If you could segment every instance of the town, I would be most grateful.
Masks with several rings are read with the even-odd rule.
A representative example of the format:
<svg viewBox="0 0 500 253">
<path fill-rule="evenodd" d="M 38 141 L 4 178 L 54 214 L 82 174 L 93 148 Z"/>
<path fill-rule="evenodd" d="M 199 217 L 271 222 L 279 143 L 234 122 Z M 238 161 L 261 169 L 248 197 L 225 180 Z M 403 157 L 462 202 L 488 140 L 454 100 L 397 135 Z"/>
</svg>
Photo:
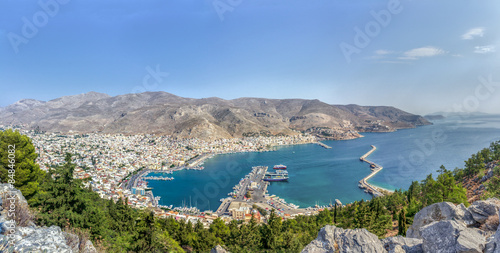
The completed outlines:
<svg viewBox="0 0 500 253">
<path fill-rule="evenodd" d="M 103 198 L 117 201 L 126 199 L 131 206 L 142 209 L 147 208 L 152 209 L 158 217 L 172 217 L 176 219 L 184 219 L 193 223 L 200 221 L 208 227 L 214 219 L 219 217 L 226 221 L 235 219 L 244 220 L 254 216 L 259 222 L 265 222 L 265 215 L 261 215 L 263 205 L 275 210 L 284 218 L 291 218 L 298 214 L 309 215 L 317 213 L 320 208 L 311 208 L 300 212 L 295 208 L 290 208 L 294 204 L 288 204 L 278 197 L 266 195 L 268 199 L 275 200 L 273 204 L 263 203 L 258 206 L 238 205 L 236 201 L 232 206 L 226 206 L 225 212 L 217 211 L 201 211 L 193 207 L 185 207 L 162 206 L 158 205 L 158 197 L 154 197 L 152 192 L 147 188 L 147 180 L 174 180 L 174 177 L 148 177 L 148 172 L 160 172 L 171 173 L 178 170 L 187 169 L 203 169 L 203 161 L 218 154 L 240 152 L 272 151 L 275 146 L 309 143 L 317 143 L 316 137 L 306 134 L 299 134 L 292 136 L 250 137 L 214 140 L 212 141 L 196 139 L 180 139 L 170 136 L 160 136 L 148 134 L 132 135 L 91 133 L 82 134 L 41 133 L 22 126 L 0 126 L 0 129 L 12 128 L 31 138 L 35 147 L 38 156 L 36 161 L 42 170 L 48 170 L 65 163 L 64 158 L 66 153 L 72 154 L 72 161 L 76 166 L 73 177 L 84 180 L 85 186 L 89 187 Z M 280 211 L 285 205 L 293 212 L 286 212 Z"/>
</svg>

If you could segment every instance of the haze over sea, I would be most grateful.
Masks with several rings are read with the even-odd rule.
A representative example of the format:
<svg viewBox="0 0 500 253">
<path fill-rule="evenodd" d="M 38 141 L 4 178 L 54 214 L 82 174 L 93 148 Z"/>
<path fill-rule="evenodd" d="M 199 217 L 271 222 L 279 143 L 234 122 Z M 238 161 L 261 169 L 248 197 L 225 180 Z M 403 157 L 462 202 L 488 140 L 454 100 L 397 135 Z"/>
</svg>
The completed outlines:
<svg viewBox="0 0 500 253">
<path fill-rule="evenodd" d="M 442 165 L 451 170 L 457 167 L 463 167 L 465 160 L 484 147 L 488 147 L 491 142 L 500 140 L 500 115 L 484 115 L 480 116 L 454 117 L 434 121 L 432 125 L 386 133 L 364 133 L 364 138 L 342 141 L 322 141 L 333 149 L 326 149 L 315 144 L 309 144 L 278 147 L 276 151 L 226 154 L 216 156 L 204 162 L 205 169 L 201 171 L 187 170 L 175 172 L 173 181 L 149 181 L 155 196 L 161 196 L 160 205 L 195 206 L 202 210 L 215 210 L 219 206 L 221 198 L 225 198 L 239 180 L 251 171 L 251 166 L 267 165 L 271 171 L 274 164 L 287 164 L 290 178 L 288 182 L 274 182 L 268 187 L 269 195 L 275 194 L 289 202 L 305 207 L 328 204 L 335 199 L 347 203 L 363 199 L 370 199 L 371 195 L 358 188 L 358 181 L 370 173 L 369 165 L 359 161 L 359 157 L 371 149 L 370 145 L 374 145 L 378 148 L 368 159 L 384 167 L 382 171 L 368 181 L 372 184 L 389 189 L 407 189 L 413 180 L 423 180 L 429 173 L 437 174 L 436 170 Z"/>
</svg>

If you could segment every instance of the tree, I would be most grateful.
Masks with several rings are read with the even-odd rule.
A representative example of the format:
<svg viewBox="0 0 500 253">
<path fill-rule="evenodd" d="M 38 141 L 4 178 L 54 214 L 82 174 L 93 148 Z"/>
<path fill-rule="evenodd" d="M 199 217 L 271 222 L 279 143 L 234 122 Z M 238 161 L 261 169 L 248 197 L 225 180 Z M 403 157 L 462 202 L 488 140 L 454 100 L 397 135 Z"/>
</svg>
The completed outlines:
<svg viewBox="0 0 500 253">
<path fill-rule="evenodd" d="M 21 134 L 17 131 L 13 131 L 9 129 L 5 131 L 0 131 L 0 178 L 2 182 L 6 182 L 13 183 L 13 186 L 21 191 L 24 197 L 29 201 L 39 190 L 39 186 L 45 176 L 45 174 L 36 163 L 37 154 L 35 153 L 35 149 L 30 139 L 26 136 Z"/>
<path fill-rule="evenodd" d="M 399 214 L 398 225 L 398 235 L 406 236 L 407 227 L 406 212 L 404 207 Z"/>
</svg>

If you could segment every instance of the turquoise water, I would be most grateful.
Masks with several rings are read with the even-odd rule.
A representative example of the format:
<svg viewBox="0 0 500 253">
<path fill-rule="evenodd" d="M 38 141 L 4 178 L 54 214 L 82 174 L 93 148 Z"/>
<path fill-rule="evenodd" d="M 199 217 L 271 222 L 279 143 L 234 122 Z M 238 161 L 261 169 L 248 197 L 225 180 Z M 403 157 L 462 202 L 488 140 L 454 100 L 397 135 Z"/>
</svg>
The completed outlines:
<svg viewBox="0 0 500 253">
<path fill-rule="evenodd" d="M 268 189 L 270 194 L 274 194 L 302 207 L 328 204 L 336 198 L 345 203 L 372 197 L 357 187 L 357 182 L 370 173 L 369 165 L 359 161 L 359 157 L 371 149 L 370 145 L 374 145 L 378 148 L 368 159 L 384 167 L 382 171 L 368 181 L 373 184 L 390 189 L 407 188 L 413 180 L 422 180 L 430 173 L 435 173 L 441 164 L 450 169 L 463 166 L 464 162 L 472 154 L 487 146 L 492 142 L 500 139 L 500 116 L 477 116 L 464 119 L 452 118 L 435 121 L 434 125 L 402 130 L 390 133 L 364 133 L 365 137 L 346 141 L 323 141 L 333 149 L 326 149 L 314 144 L 310 144 L 278 147 L 277 151 L 228 154 L 220 155 L 206 161 L 202 171 L 185 170 L 174 173 L 175 181 L 149 181 L 155 196 L 162 196 L 160 204 L 179 206 L 196 206 L 202 210 L 215 210 L 220 204 L 220 199 L 226 197 L 239 180 L 251 171 L 252 166 L 264 165 L 271 167 L 276 164 L 284 164 L 288 166 L 290 182 L 272 182 Z"/>
</svg>

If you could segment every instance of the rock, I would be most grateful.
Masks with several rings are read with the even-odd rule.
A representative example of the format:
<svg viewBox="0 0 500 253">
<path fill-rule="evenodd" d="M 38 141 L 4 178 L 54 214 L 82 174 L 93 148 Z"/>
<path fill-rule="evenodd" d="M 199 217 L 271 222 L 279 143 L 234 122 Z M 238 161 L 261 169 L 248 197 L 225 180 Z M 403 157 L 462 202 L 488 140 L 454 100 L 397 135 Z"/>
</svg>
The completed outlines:
<svg viewBox="0 0 500 253">
<path fill-rule="evenodd" d="M 327 225 L 320 230 L 316 239 L 306 246 L 301 253 L 344 252 L 354 253 L 357 252 L 386 252 L 377 236 L 369 232 L 365 229 L 343 229 L 335 226 Z"/>
<path fill-rule="evenodd" d="M 500 253 L 500 225 L 499 225 L 495 234 L 489 238 L 488 239 L 485 250 L 485 253 Z M 500 211 L 498 214 L 500 220 Z"/>
<path fill-rule="evenodd" d="M 383 247 L 388 251 L 391 252 L 398 252 L 398 247 L 402 249 L 404 251 L 402 252 L 414 253 L 418 253 L 423 252 L 422 246 L 422 242 L 424 242 L 420 239 L 412 238 L 408 238 L 400 236 L 395 236 L 397 237 L 390 237 L 383 239 L 382 240 Z"/>
<path fill-rule="evenodd" d="M 500 208 L 500 201 L 496 198 L 489 198 L 491 199 L 483 200 L 485 201 L 481 200 L 475 202 L 467 209 L 471 214 L 474 221 L 480 224 L 484 224 L 484 223 L 490 216 L 495 215 L 496 215 Z"/>
<path fill-rule="evenodd" d="M 387 253 L 406 253 L 406 252 L 400 245 L 397 245 L 392 249 Z"/>
<path fill-rule="evenodd" d="M 218 245 L 217 246 L 212 249 L 211 249 L 210 253 L 230 253 L 229 251 L 225 250 L 222 246 Z"/>
<path fill-rule="evenodd" d="M 52 226 L 48 228 L 45 227 L 36 229 L 29 227 L 27 228 L 23 227 L 16 229 L 16 233 L 14 235 L 13 242 L 14 242 L 12 246 L 9 245 L 9 250 L 13 250 L 15 252 L 57 252 L 66 253 L 72 252 L 71 248 L 66 244 L 66 239 L 60 228 L 57 226 Z M 0 235 L 0 245 L 8 245 L 11 239 L 4 235 Z"/>
<path fill-rule="evenodd" d="M 440 252 L 444 253 L 451 252 L 449 253 L 462 252 L 475 252 L 480 253 L 484 250 L 486 242 L 484 237 L 479 233 L 477 229 L 472 228 L 468 228 L 462 223 L 452 220 L 443 220 L 441 221 L 437 221 L 423 227 L 420 230 L 423 241 L 422 247 L 425 252 Z"/>
<path fill-rule="evenodd" d="M 90 240 L 86 240 L 84 245 L 80 245 L 80 240 L 77 235 L 62 232 L 60 227 L 56 226 L 46 227 L 38 227 L 31 221 L 27 223 L 27 226 L 15 226 L 13 235 L 2 234 L 11 229 L 12 223 L 11 219 L 7 215 L 7 210 L 0 210 L 0 252 L 80 252 L 80 247 L 84 253 L 96 253 L 97 251 Z M 17 206 L 21 205 L 27 208 L 28 205 L 20 190 L 14 188 L 10 188 L 10 184 L 0 184 L 0 197 L 1 201 L 6 201 L 13 196 L 17 196 Z M 74 242 L 68 246 L 68 241 Z"/>
<path fill-rule="evenodd" d="M 422 239 L 420 232 L 420 228 L 421 228 L 436 221 L 457 219 L 461 219 L 465 214 L 461 212 L 462 210 L 458 208 L 458 213 L 456 207 L 453 203 L 447 202 L 439 202 L 426 207 L 421 210 L 414 216 L 414 220 L 412 226 L 408 229 L 406 234 L 408 238 L 413 238 Z"/>
</svg>

